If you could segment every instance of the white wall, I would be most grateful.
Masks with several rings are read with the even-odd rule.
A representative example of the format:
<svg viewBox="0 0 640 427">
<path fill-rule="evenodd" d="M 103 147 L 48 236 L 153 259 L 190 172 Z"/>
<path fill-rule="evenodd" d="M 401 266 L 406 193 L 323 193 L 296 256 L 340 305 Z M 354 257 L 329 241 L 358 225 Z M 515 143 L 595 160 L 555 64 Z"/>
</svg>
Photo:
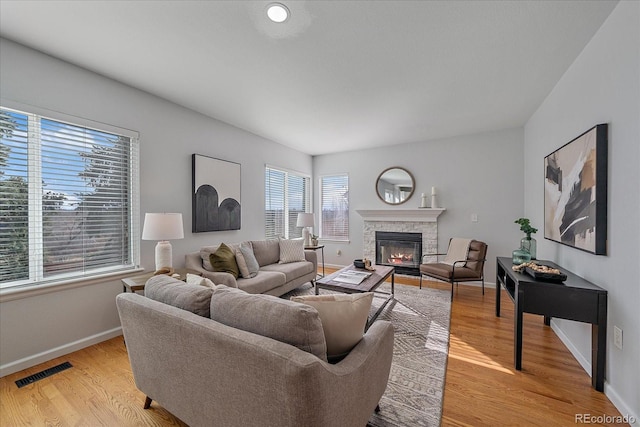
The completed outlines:
<svg viewBox="0 0 640 427">
<path fill-rule="evenodd" d="M 640 312 L 637 305 L 640 300 L 640 281 L 638 273 L 640 262 L 640 147 L 640 2 L 621 2 L 612 13 L 525 126 L 525 214 L 543 228 L 543 157 L 598 123 L 609 123 L 608 204 L 608 256 L 596 256 L 549 241 L 538 239 L 538 254 L 540 258 L 553 260 L 563 267 L 608 290 L 608 326 L 606 375 L 605 392 L 622 413 L 633 415 L 637 421 L 640 411 Z M 551 324 L 587 371 L 591 373 L 591 327 L 585 324 L 557 319 Z M 623 329 L 623 350 L 617 349 L 613 344 L 613 324 Z"/>
<path fill-rule="evenodd" d="M 324 242 L 327 264 L 346 265 L 363 256 L 363 220 L 355 211 L 359 209 L 411 209 L 420 207 L 422 193 L 431 194 L 431 187 L 435 186 L 442 207 L 447 209 L 438 219 L 438 247 L 440 252 L 446 251 L 450 236 L 475 238 L 488 243 L 488 261 L 485 268 L 486 281 L 495 283 L 495 256 L 511 256 L 511 251 L 519 246 L 521 234 L 515 220 L 523 215 L 523 130 L 520 128 L 381 148 L 317 156 L 313 158 L 314 181 L 314 212 L 319 213 L 319 176 L 347 172 L 349 176 L 350 243 Z M 416 188 L 413 196 L 408 202 L 395 206 L 383 203 L 378 197 L 375 190 L 376 179 L 383 170 L 392 166 L 402 166 L 412 173 L 416 181 Z M 471 222 L 471 213 L 478 214 L 478 223 Z M 336 255 L 337 250 L 342 252 L 341 256 Z"/>
<path fill-rule="evenodd" d="M 185 239 L 172 242 L 175 267 L 184 266 L 184 253 L 197 250 L 202 246 L 221 242 L 264 238 L 264 163 L 312 174 L 312 160 L 309 156 L 109 79 L 37 52 L 4 39 L 0 39 L 0 94 L 2 98 L 137 131 L 140 135 L 141 151 L 141 222 L 145 212 L 183 212 Z M 15 300 L 0 299 L 0 375 L 5 375 L 119 334 L 119 321 L 115 306 L 115 295 L 123 289 L 118 279 L 83 286 L 78 288 Z M 236 231 L 191 234 L 191 156 L 193 152 L 241 163 L 242 228 Z M 154 268 L 154 242 L 142 241 L 141 265 L 150 271 Z"/>
</svg>

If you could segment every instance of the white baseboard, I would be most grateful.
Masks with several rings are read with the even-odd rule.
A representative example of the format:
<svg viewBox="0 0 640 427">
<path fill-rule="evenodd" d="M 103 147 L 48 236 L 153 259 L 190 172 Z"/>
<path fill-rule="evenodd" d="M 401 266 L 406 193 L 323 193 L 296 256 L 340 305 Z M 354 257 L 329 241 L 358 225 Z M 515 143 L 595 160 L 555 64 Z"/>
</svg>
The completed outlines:
<svg viewBox="0 0 640 427">
<path fill-rule="evenodd" d="M 636 426 L 640 426 L 640 421 L 639 414 L 634 413 L 630 406 L 624 401 L 610 384 L 605 379 L 604 388 L 604 393 L 623 416 L 629 421 L 629 425 Z M 592 367 L 591 363 L 583 356 L 559 327 L 552 317 L 551 324 L 551 328 L 591 378 Z M 591 414 L 594 415 L 602 415 L 600 414 Z M 612 415 L 610 414 L 601 414 L 604 415 Z"/>
<path fill-rule="evenodd" d="M 31 367 L 65 355 L 107 340 L 122 335 L 122 328 L 118 327 L 113 329 L 78 340 L 49 350 L 20 359 L 0 366 L 0 377 L 2 377 Z"/>
</svg>

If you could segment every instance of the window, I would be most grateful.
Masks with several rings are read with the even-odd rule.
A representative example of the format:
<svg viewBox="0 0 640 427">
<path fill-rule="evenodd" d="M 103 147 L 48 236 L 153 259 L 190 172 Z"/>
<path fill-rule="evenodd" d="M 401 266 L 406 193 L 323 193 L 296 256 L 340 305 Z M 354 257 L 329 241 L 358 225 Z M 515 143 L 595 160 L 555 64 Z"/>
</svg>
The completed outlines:
<svg viewBox="0 0 640 427">
<path fill-rule="evenodd" d="M 136 133 L 127 131 L 117 133 L 77 125 L 2 107 L 0 113 L 0 288 L 22 285 L 34 285 L 91 276 L 133 267 L 138 261 L 138 227 L 137 174 L 138 162 Z"/>
<path fill-rule="evenodd" d="M 320 178 L 320 199 L 321 209 L 320 232 L 320 238 L 328 240 L 347 241 L 349 238 L 349 188 L 348 175 L 343 174 L 339 175 L 325 176 Z"/>
<path fill-rule="evenodd" d="M 282 237 L 287 239 L 302 237 L 302 228 L 296 226 L 298 213 L 310 212 L 310 177 L 299 173 L 266 166 L 265 171 L 265 235 L 267 239 Z"/>
</svg>

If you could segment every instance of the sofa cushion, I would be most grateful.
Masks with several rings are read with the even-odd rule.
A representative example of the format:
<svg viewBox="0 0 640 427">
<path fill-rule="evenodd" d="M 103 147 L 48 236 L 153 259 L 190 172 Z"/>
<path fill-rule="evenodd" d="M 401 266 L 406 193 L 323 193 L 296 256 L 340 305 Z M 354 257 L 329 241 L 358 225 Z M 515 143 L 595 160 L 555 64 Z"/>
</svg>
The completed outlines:
<svg viewBox="0 0 640 427">
<path fill-rule="evenodd" d="M 236 261 L 239 271 L 239 277 L 246 278 L 251 278 L 246 261 L 243 254 L 242 253 L 239 248 L 235 250 L 235 257 Z"/>
<path fill-rule="evenodd" d="M 251 242 L 246 241 L 240 244 L 239 248 L 244 258 L 251 277 L 253 277 L 258 273 L 259 269 L 259 264 L 254 254 L 253 248 Z"/>
<path fill-rule="evenodd" d="M 279 263 L 284 264 L 292 262 L 303 261 L 305 260 L 304 251 L 304 241 L 301 239 L 280 239 L 279 244 L 280 249 L 279 258 Z"/>
<path fill-rule="evenodd" d="M 213 293 L 213 289 L 209 287 L 186 283 L 166 275 L 157 275 L 152 277 L 145 283 L 144 294 L 148 298 L 186 310 L 204 317 L 210 317 L 210 301 Z"/>
<path fill-rule="evenodd" d="M 249 294 L 241 290 L 220 285 L 216 287 L 211 303 L 211 319 L 225 325 L 274 339 L 294 346 L 312 354 L 327 362 L 327 355 L 325 338 L 321 321 L 317 310 L 309 305 L 293 302 L 269 295 L 255 294 Z"/>
<path fill-rule="evenodd" d="M 278 263 L 280 255 L 279 243 L 278 240 L 264 240 L 262 241 L 251 241 L 252 246 L 254 255 L 260 267 L 262 267 L 266 265 Z"/>
<path fill-rule="evenodd" d="M 321 318 L 327 347 L 327 354 L 329 362 L 341 360 L 362 338 L 370 310 L 374 294 L 370 292 L 365 293 L 298 296 L 292 297 L 291 301 L 304 303 L 316 308 Z"/>
<path fill-rule="evenodd" d="M 247 292 L 252 294 L 265 293 L 271 290 L 286 284 L 287 280 L 286 275 L 282 272 L 262 270 L 254 277 L 247 279 L 240 279 L 236 281 L 237 287 Z"/>
<path fill-rule="evenodd" d="M 253 253 L 253 250 L 249 242 L 242 242 L 235 251 L 236 260 L 240 273 L 243 278 L 251 278 L 256 276 L 259 270 L 259 266 L 257 261 Z"/>
<path fill-rule="evenodd" d="M 239 275 L 239 271 L 235 255 L 235 251 L 225 244 L 221 243 L 218 249 L 210 255 L 210 262 L 214 272 L 226 272 L 232 274 L 237 279 Z"/>
<path fill-rule="evenodd" d="M 198 285 L 208 287 L 215 289 L 215 284 L 208 278 L 199 275 L 188 273 L 186 275 L 186 283 L 189 284 Z"/>
<path fill-rule="evenodd" d="M 286 278 L 286 282 L 290 282 L 300 277 L 313 272 L 313 263 L 306 261 L 301 261 L 297 262 L 283 264 L 275 264 L 269 265 L 262 267 L 261 271 L 280 272 L 284 274 Z"/>
<path fill-rule="evenodd" d="M 200 249 L 200 256 L 202 261 L 202 265 L 205 270 L 210 271 L 214 271 L 212 266 L 210 262 L 210 255 L 218 250 L 220 245 L 215 245 L 211 246 L 205 246 Z M 227 244 L 231 249 L 235 251 L 235 249 L 240 245 L 236 244 Z"/>
</svg>

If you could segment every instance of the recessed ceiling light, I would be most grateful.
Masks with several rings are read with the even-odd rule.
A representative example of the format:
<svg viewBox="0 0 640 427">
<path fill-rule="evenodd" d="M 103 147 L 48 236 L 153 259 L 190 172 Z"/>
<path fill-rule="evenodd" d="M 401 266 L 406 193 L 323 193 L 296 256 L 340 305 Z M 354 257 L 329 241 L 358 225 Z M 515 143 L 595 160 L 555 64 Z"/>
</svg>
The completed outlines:
<svg viewBox="0 0 640 427">
<path fill-rule="evenodd" d="M 285 21 L 289 18 L 290 13 L 287 7 L 280 3 L 271 3 L 267 8 L 267 15 L 270 20 L 277 23 L 281 23 Z"/>
</svg>

